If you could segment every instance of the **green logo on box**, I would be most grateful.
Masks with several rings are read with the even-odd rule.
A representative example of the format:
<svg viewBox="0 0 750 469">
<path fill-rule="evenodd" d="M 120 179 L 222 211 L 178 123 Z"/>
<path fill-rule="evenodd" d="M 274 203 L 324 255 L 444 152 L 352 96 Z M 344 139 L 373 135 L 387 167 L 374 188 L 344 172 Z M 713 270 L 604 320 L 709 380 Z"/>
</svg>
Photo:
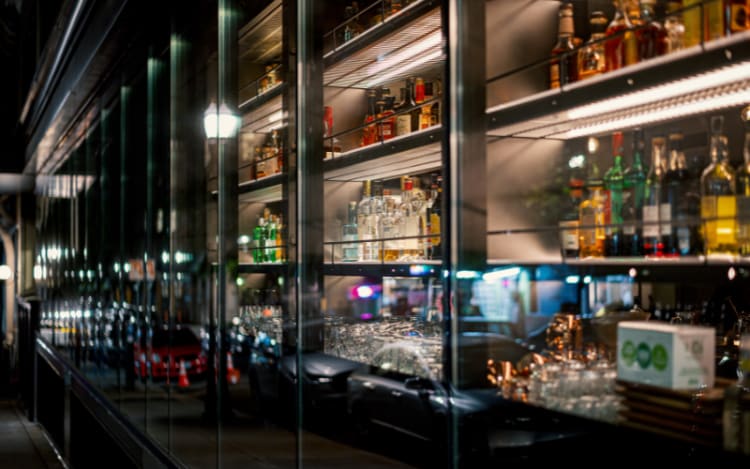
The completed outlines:
<svg viewBox="0 0 750 469">
<path fill-rule="evenodd" d="M 642 342 L 638 345 L 636 355 L 636 359 L 639 365 L 643 369 L 647 369 L 651 362 L 651 352 L 649 346 L 645 343 Z"/>
<path fill-rule="evenodd" d="M 630 340 L 626 340 L 623 344 L 621 351 L 621 355 L 624 361 L 627 366 L 631 366 L 635 362 L 636 356 L 636 350 L 634 344 Z"/>
<path fill-rule="evenodd" d="M 654 368 L 660 371 L 664 371 L 667 367 L 668 363 L 668 353 L 665 347 L 660 344 L 656 344 L 651 352 L 652 360 Z"/>
</svg>

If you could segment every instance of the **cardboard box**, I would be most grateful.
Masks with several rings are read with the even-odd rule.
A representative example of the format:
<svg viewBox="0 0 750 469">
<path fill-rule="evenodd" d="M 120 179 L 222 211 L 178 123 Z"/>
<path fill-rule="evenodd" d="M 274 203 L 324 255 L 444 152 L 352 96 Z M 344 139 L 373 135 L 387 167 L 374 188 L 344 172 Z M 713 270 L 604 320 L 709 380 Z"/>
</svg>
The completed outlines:
<svg viewBox="0 0 750 469">
<path fill-rule="evenodd" d="M 617 375 L 620 380 L 674 389 L 694 389 L 704 386 L 713 387 L 715 380 L 715 329 L 710 327 L 662 323 L 655 321 L 623 321 L 618 324 L 617 339 Z"/>
</svg>

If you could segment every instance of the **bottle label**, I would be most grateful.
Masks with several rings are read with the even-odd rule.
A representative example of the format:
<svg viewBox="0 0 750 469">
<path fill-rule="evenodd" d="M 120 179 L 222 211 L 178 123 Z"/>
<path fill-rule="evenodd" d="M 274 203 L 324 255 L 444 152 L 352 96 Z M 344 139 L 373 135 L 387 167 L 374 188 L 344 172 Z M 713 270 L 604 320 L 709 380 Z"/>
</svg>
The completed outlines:
<svg viewBox="0 0 750 469">
<path fill-rule="evenodd" d="M 672 229 L 672 222 L 671 218 L 672 208 L 671 204 L 660 204 L 659 209 L 659 220 L 660 232 L 662 236 L 667 236 L 671 235 Z"/>
<path fill-rule="evenodd" d="M 569 221 L 561 221 L 559 225 L 561 229 L 561 237 L 562 247 L 564 251 L 579 251 L 579 235 L 578 231 L 579 223 L 577 220 L 571 220 Z"/>
<path fill-rule="evenodd" d="M 655 205 L 644 205 L 643 210 L 643 223 L 644 221 L 643 233 L 644 237 L 651 238 L 657 238 L 660 236 L 659 219 L 659 207 Z"/>
<path fill-rule="evenodd" d="M 411 125 L 411 116 L 408 114 L 400 114 L 396 119 L 396 135 L 398 136 L 410 134 L 412 130 Z"/>
</svg>

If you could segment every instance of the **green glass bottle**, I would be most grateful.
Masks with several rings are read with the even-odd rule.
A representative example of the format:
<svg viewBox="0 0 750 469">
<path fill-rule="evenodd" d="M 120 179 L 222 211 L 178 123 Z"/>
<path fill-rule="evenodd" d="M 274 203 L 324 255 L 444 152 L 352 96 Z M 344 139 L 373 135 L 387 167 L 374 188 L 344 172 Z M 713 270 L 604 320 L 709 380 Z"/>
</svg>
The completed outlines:
<svg viewBox="0 0 750 469">
<path fill-rule="evenodd" d="M 633 131 L 632 154 L 632 164 L 624 170 L 623 221 L 623 234 L 624 248 L 623 256 L 641 256 L 643 252 L 643 242 L 642 213 L 645 194 L 647 171 L 643 163 L 643 158 L 645 142 L 643 128 L 638 128 Z"/>
<path fill-rule="evenodd" d="M 606 227 L 605 256 L 624 256 L 623 228 L 623 199 L 625 182 L 622 162 L 623 144 L 623 133 L 618 131 L 613 134 L 612 139 L 612 148 L 614 156 L 613 166 L 604 174 L 604 183 L 605 189 L 608 193 L 609 204 L 605 208 L 605 223 Z"/>
</svg>

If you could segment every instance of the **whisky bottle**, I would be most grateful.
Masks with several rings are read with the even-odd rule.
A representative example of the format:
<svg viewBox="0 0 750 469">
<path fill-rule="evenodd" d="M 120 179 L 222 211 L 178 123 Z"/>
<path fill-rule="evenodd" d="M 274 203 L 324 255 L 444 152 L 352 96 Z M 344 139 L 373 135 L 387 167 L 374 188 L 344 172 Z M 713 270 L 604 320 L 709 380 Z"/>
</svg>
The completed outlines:
<svg viewBox="0 0 750 469">
<path fill-rule="evenodd" d="M 561 217 L 559 222 L 561 249 L 564 258 L 577 258 L 579 254 L 579 208 L 582 202 L 583 194 L 584 180 L 580 178 L 570 177 L 568 184 L 568 197 L 564 199 L 561 209 Z"/>
<path fill-rule="evenodd" d="M 629 6 L 630 0 L 614 0 L 615 12 L 615 16 L 609 24 L 606 31 L 605 51 L 607 71 L 612 71 L 638 62 L 639 51 L 638 50 L 638 42 L 635 29 L 628 16 L 626 7 Z"/>
<path fill-rule="evenodd" d="M 728 154 L 728 144 L 727 137 L 723 133 L 723 116 L 713 116 L 711 120 L 710 164 L 706 167 L 701 176 L 701 217 L 703 224 L 705 250 L 706 254 L 736 254 L 739 250 L 736 238 L 736 195 L 735 170 L 729 165 Z"/>
<path fill-rule="evenodd" d="M 673 52 L 685 48 L 685 25 L 683 21 L 681 10 L 683 4 L 679 1 L 669 1 L 667 5 L 667 15 L 664 21 L 665 37 L 665 53 Z"/>
<path fill-rule="evenodd" d="M 664 252 L 663 236 L 670 232 L 668 228 L 662 228 L 662 222 L 669 224 L 667 217 L 671 214 L 671 207 L 663 201 L 663 188 L 666 171 L 666 141 L 663 136 L 652 137 L 652 160 L 646 181 L 644 203 L 642 212 L 643 230 L 643 249 L 645 255 L 658 257 L 663 256 Z"/>
<path fill-rule="evenodd" d="M 690 47 L 701 44 L 704 39 L 703 4 L 702 0 L 683 0 L 682 4 L 684 8 L 682 15 L 685 30 L 684 37 L 684 47 Z"/>
<path fill-rule="evenodd" d="M 405 237 L 401 244 L 402 251 L 399 260 L 418 260 L 423 258 L 424 254 L 424 245 L 421 235 L 425 232 L 423 221 L 425 216 L 426 202 L 424 192 L 419 189 L 415 189 L 414 185 L 416 180 L 406 176 L 401 179 L 401 188 L 402 186 L 400 213 L 403 218 L 402 223 L 402 231 L 401 236 Z"/>
<path fill-rule="evenodd" d="M 737 242 L 738 240 L 741 255 L 746 256 L 750 256 L 750 107 L 746 107 L 742 113 L 742 118 L 745 128 L 745 133 L 743 151 L 743 163 L 737 168 L 737 198 L 736 202 L 737 220 Z"/>
<path fill-rule="evenodd" d="M 579 246 L 581 258 L 592 257 L 603 257 L 605 252 L 605 207 L 608 203 L 604 188 L 604 183 L 594 157 L 598 149 L 599 144 L 597 138 L 589 138 L 588 143 L 587 174 L 585 186 L 588 194 L 579 207 Z"/>
<path fill-rule="evenodd" d="M 383 207 L 382 214 L 379 218 L 378 228 L 383 247 L 382 252 L 382 258 L 384 262 L 391 262 L 398 261 L 401 256 L 403 248 L 403 240 L 399 238 L 403 237 L 404 225 L 404 220 L 399 206 L 399 202 L 390 189 L 383 189 Z"/>
<path fill-rule="evenodd" d="M 725 27 L 727 35 L 742 32 L 748 30 L 748 22 L 750 19 L 748 15 L 750 12 L 750 6 L 746 0 L 723 0 L 729 4 L 725 4 L 726 10 L 726 23 Z"/>
<path fill-rule="evenodd" d="M 342 246 L 342 254 L 341 259 L 345 262 L 349 262 L 358 261 L 360 257 L 359 252 L 358 237 L 357 214 L 357 201 L 350 201 L 348 205 L 346 222 L 342 227 L 342 240 L 345 242 Z"/>
<path fill-rule="evenodd" d="M 381 99 L 383 102 L 383 108 L 382 113 L 378 116 L 382 120 L 380 126 L 380 138 L 383 140 L 389 140 L 395 136 L 395 118 L 393 117 L 394 111 L 393 107 L 394 103 L 394 97 L 390 93 L 390 89 L 386 87 L 381 87 Z"/>
<path fill-rule="evenodd" d="M 676 256 L 694 255 L 698 254 L 699 222 L 693 208 L 695 204 L 690 191 L 691 185 L 691 177 L 682 147 L 683 135 L 679 132 L 671 132 L 668 138 L 668 168 L 665 178 L 664 186 L 671 210 L 671 230 L 665 240 L 665 255 Z"/>
<path fill-rule="evenodd" d="M 425 101 L 428 102 L 433 101 L 430 105 L 430 125 L 436 125 L 440 123 L 440 118 L 439 114 L 440 110 L 439 100 L 432 101 L 435 97 L 435 82 L 429 81 L 425 81 Z"/>
<path fill-rule="evenodd" d="M 367 111 L 364 120 L 364 127 L 362 131 L 361 146 L 366 146 L 377 142 L 378 138 L 378 128 L 375 124 L 371 124 L 377 119 L 377 111 L 376 107 L 377 103 L 377 90 L 373 89 L 368 89 L 366 93 L 367 101 Z"/>
<path fill-rule="evenodd" d="M 409 112 L 411 116 L 411 131 L 414 132 L 420 129 L 420 124 L 421 106 L 424 101 L 424 87 L 422 79 L 418 78 L 407 79 L 407 86 L 411 88 L 411 96 L 412 100 L 410 103 L 411 109 Z"/>
<path fill-rule="evenodd" d="M 604 44 L 605 33 L 608 24 L 608 20 L 603 11 L 593 11 L 590 16 L 589 21 L 591 33 L 590 37 L 583 48 L 579 51 L 578 65 L 579 69 L 578 76 L 580 80 L 606 72 L 606 62 Z"/>
<path fill-rule="evenodd" d="M 632 151 L 632 164 L 624 170 L 623 219 L 623 239 L 624 243 L 623 256 L 639 256 L 643 254 L 643 238 L 642 215 L 646 186 L 646 169 L 643 163 L 643 158 L 645 147 L 644 132 L 642 128 L 638 128 L 633 132 Z"/>
<path fill-rule="evenodd" d="M 413 96 L 413 78 L 407 78 L 404 90 L 404 98 L 396 111 L 396 135 L 398 136 L 407 135 L 417 128 L 412 126 L 412 114 L 416 106 Z"/>
<path fill-rule="evenodd" d="M 639 60 L 643 60 L 659 56 L 664 54 L 666 49 L 666 32 L 662 23 L 658 21 L 655 11 L 656 0 L 640 0 L 640 9 L 637 20 L 631 15 L 631 22 L 638 28 L 637 32 L 639 48 Z M 631 7 L 638 4 L 639 2 L 631 0 Z"/>
<path fill-rule="evenodd" d="M 573 5 L 570 3 L 565 3 L 560 6 L 559 14 L 558 34 L 557 41 L 551 51 L 551 57 L 549 71 L 549 88 L 556 88 L 573 82 L 577 80 L 578 70 L 578 54 L 575 49 L 574 39 Z"/>
<path fill-rule="evenodd" d="M 606 225 L 605 256 L 623 256 L 623 234 L 622 229 L 623 219 L 622 215 L 623 209 L 624 173 L 622 164 L 623 142 L 623 136 L 622 132 L 615 132 L 612 137 L 613 165 L 604 175 L 604 182 L 609 204 L 605 206 L 605 221 Z"/>
</svg>

